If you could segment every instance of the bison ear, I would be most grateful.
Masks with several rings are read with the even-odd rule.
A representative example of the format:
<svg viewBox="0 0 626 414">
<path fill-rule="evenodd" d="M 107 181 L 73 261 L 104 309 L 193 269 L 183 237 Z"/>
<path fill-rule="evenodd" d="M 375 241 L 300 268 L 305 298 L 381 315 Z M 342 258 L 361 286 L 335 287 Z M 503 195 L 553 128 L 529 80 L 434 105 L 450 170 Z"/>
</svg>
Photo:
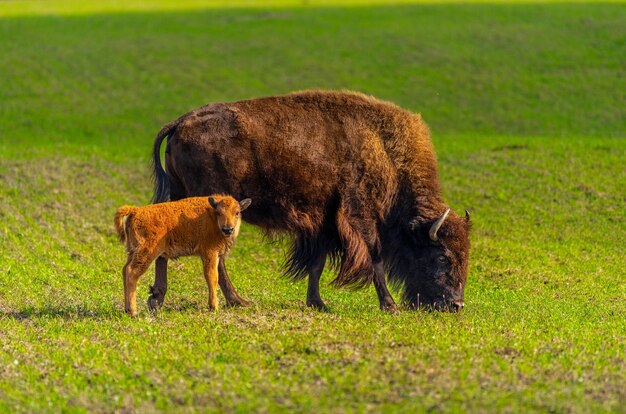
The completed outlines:
<svg viewBox="0 0 626 414">
<path fill-rule="evenodd" d="M 250 206 L 250 205 L 252 201 L 250 198 L 248 198 L 239 202 L 240 206 L 240 210 L 243 211 Z"/>
<path fill-rule="evenodd" d="M 208 198 L 209 204 L 210 204 L 212 208 L 217 209 L 217 203 L 214 197 L 210 197 Z"/>
<path fill-rule="evenodd" d="M 413 219 L 409 221 L 409 229 L 413 232 L 420 228 L 420 224 L 418 220 L 417 219 Z"/>
</svg>

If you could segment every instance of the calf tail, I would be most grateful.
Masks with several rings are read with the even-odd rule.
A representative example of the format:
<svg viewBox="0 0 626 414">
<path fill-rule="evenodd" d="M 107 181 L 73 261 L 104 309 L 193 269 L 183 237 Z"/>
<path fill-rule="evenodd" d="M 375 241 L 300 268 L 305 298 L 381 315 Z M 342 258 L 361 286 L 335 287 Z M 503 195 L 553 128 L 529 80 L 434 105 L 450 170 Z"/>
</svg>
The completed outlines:
<svg viewBox="0 0 626 414">
<path fill-rule="evenodd" d="M 161 164 L 161 150 L 160 150 L 163 139 L 171 135 L 177 126 L 179 121 L 178 119 L 165 125 L 157 135 L 154 142 L 153 149 L 153 170 L 154 192 L 152 200 L 152 203 L 160 203 L 168 200 L 170 196 L 170 184 L 166 173 Z"/>
<path fill-rule="evenodd" d="M 127 228 L 128 220 L 133 214 L 135 210 L 135 207 L 127 206 L 122 206 L 117 212 L 115 216 L 114 222 L 117 234 L 120 240 L 125 243 L 128 238 L 127 235 Z"/>
</svg>

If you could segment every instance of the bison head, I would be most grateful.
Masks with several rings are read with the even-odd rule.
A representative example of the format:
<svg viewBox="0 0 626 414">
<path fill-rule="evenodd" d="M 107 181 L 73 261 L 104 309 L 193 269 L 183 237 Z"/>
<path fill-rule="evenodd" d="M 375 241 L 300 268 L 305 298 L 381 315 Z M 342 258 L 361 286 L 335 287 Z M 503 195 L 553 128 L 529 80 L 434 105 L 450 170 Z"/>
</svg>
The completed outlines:
<svg viewBox="0 0 626 414">
<path fill-rule="evenodd" d="M 460 311 L 464 305 L 464 291 L 467 275 L 470 245 L 469 240 L 470 219 L 468 212 L 463 219 L 447 208 L 435 221 L 427 221 L 415 219 L 410 221 L 408 227 L 410 242 L 403 247 L 406 267 L 404 273 L 405 300 L 413 307 L 440 310 Z"/>
</svg>

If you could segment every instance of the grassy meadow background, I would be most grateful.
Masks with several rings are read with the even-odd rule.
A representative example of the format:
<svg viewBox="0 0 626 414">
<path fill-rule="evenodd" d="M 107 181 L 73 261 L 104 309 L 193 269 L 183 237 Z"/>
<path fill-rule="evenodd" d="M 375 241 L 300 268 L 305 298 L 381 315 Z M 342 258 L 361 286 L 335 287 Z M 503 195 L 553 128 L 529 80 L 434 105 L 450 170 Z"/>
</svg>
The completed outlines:
<svg viewBox="0 0 626 414">
<path fill-rule="evenodd" d="M 52 1 L 0 1 L 0 412 L 109 411 L 329 412 L 521 411 L 588 412 L 626 410 L 626 221 L 626 4 L 619 2 L 401 2 L 391 5 L 378 1 L 237 3 L 109 1 L 98 2 Z M 149 157 L 153 138 L 163 124 L 204 103 L 285 93 L 310 88 L 359 90 L 422 113 L 432 130 L 446 197 L 453 208 L 473 212 L 472 255 L 464 311 L 457 314 L 404 311 L 394 316 L 379 311 L 373 286 L 357 292 L 330 288 L 331 273 L 323 275 L 322 295 L 332 310 L 322 314 L 305 308 L 306 283 L 292 284 L 279 276 L 286 243 L 265 241 L 257 229 L 245 225 L 228 263 L 233 283 L 255 306 L 210 313 L 199 260 L 190 257 L 170 264 L 168 295 L 163 310 L 151 316 L 145 304 L 154 270 L 139 280 L 139 318 L 133 321 L 124 314 L 121 272 L 125 250 L 115 237 L 111 220 L 118 205 L 148 203 L 151 195 Z"/>
</svg>

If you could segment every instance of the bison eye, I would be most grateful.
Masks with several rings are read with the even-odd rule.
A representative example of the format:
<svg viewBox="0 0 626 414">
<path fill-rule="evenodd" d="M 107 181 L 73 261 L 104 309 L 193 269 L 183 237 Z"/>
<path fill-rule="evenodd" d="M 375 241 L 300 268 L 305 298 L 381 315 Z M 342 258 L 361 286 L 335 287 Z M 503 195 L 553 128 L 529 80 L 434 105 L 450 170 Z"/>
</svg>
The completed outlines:
<svg viewBox="0 0 626 414">
<path fill-rule="evenodd" d="M 445 256 L 441 255 L 437 257 L 437 259 L 439 263 L 444 264 L 448 263 L 447 262 L 447 258 Z"/>
</svg>

